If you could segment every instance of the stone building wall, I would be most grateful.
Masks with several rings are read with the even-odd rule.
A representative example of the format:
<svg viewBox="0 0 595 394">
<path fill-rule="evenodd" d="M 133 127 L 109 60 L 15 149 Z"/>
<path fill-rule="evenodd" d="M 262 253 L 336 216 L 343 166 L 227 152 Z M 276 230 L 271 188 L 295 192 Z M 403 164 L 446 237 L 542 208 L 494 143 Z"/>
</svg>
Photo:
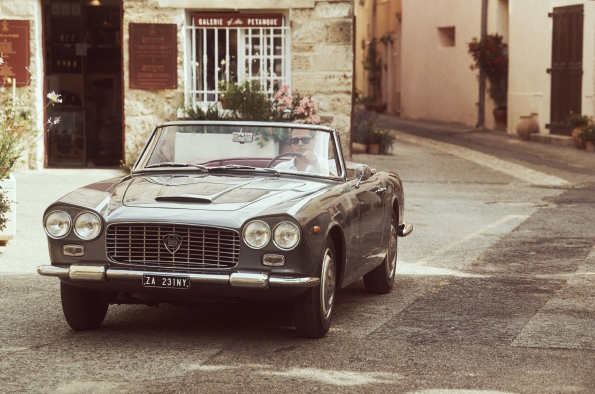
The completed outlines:
<svg viewBox="0 0 595 394">
<path fill-rule="evenodd" d="M 158 123 L 177 119 L 177 108 L 182 106 L 184 98 L 184 57 L 185 27 L 187 11 L 184 7 L 190 7 L 194 10 L 211 11 L 247 8 L 246 2 L 237 0 L 196 0 L 189 2 L 178 0 L 123 0 L 124 97 L 126 154 L 127 163 L 132 164 L 154 126 Z M 336 128 L 340 131 L 345 155 L 349 155 L 353 55 L 352 50 L 353 12 L 352 1 L 346 0 L 323 1 L 297 0 L 289 3 L 276 0 L 259 0 L 259 9 L 273 12 L 288 11 L 291 35 L 290 40 L 291 88 L 304 96 L 311 96 L 320 104 L 317 113 L 321 116 L 322 124 Z M 129 88 L 129 74 L 127 66 L 129 60 L 128 45 L 128 23 L 175 23 L 178 27 L 178 90 L 137 90 Z"/>
<path fill-rule="evenodd" d="M 155 1 L 148 0 L 123 0 L 123 24 L 122 28 L 123 40 L 123 63 L 125 133 L 125 140 L 126 164 L 133 165 L 154 126 L 165 121 L 175 120 L 177 115 L 177 108 L 183 104 L 184 80 L 184 38 L 185 10 L 173 8 L 160 8 Z M 148 90 L 130 89 L 129 82 L 129 23 L 147 23 L 176 24 L 178 28 L 178 69 L 177 73 L 178 85 L 178 90 Z"/>
</svg>

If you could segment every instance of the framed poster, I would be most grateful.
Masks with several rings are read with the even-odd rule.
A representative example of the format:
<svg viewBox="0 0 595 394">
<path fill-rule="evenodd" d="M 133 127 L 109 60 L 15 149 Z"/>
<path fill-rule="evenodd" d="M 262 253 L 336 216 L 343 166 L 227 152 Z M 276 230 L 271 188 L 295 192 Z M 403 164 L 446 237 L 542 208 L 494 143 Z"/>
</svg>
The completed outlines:
<svg viewBox="0 0 595 394">
<path fill-rule="evenodd" d="M 144 89 L 148 90 L 167 89 L 177 89 L 177 24 L 153 24 L 129 23 L 129 83 L 131 89 Z"/>
<path fill-rule="evenodd" d="M 25 86 L 30 77 L 27 68 L 30 64 L 30 51 L 29 20 L 0 20 L 0 53 L 2 53 L 3 63 L 0 67 L 0 83 L 7 83 L 9 80 L 16 79 L 16 86 Z"/>
<path fill-rule="evenodd" d="M 70 14 L 70 3 L 60 3 L 61 5 L 61 15 L 64 16 L 69 16 Z"/>
<path fill-rule="evenodd" d="M 71 15 L 74 16 L 80 16 L 81 14 L 81 4 L 79 3 L 72 3 L 70 7 Z"/>
<path fill-rule="evenodd" d="M 51 6 L 51 15 L 54 16 L 60 16 L 61 14 L 61 4 L 59 3 L 52 3 Z"/>
</svg>

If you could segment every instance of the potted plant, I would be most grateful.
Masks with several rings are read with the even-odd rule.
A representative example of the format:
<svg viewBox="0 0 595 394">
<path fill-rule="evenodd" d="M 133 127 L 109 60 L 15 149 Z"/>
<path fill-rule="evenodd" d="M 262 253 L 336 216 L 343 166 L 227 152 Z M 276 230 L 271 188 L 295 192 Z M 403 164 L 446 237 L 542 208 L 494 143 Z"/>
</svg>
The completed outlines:
<svg viewBox="0 0 595 394">
<path fill-rule="evenodd" d="M 381 113 L 386 111 L 386 104 L 381 101 L 380 97 L 381 75 L 382 65 L 378 54 L 376 37 L 371 39 L 367 46 L 367 51 L 365 60 L 363 62 L 363 68 L 368 71 L 368 81 L 372 90 L 371 94 L 362 100 L 365 106 L 366 110 Z"/>
<path fill-rule="evenodd" d="M 359 110 L 354 113 L 352 125 L 352 131 L 351 154 L 367 153 L 367 145 L 370 138 L 374 131 L 375 119 L 373 112 L 369 111 Z"/>
<path fill-rule="evenodd" d="M 261 91 L 259 82 L 255 81 L 246 81 L 241 84 L 233 83 L 228 84 L 224 93 L 228 110 L 232 119 L 238 119 L 251 121 L 268 120 L 270 113 L 270 109 L 271 103 L 266 95 Z"/>
<path fill-rule="evenodd" d="M 576 114 L 571 111 L 568 117 L 567 122 L 572 128 L 572 134 L 571 134 L 573 142 L 576 148 L 580 149 L 584 149 L 586 148 L 584 139 L 580 137 L 583 127 L 587 126 L 589 122 L 589 117 L 585 115 Z"/>
<path fill-rule="evenodd" d="M 227 89 L 227 82 L 223 80 L 218 81 L 219 98 L 219 102 L 223 110 L 227 109 L 227 98 L 225 93 Z"/>
<path fill-rule="evenodd" d="M 585 142 L 585 149 L 591 151 L 595 151 L 595 123 L 591 117 L 588 123 L 582 127 L 579 137 L 581 139 Z"/>
<path fill-rule="evenodd" d="M 380 132 L 380 142 L 379 153 L 381 154 L 385 154 L 390 153 L 388 152 L 392 150 L 392 146 L 396 139 L 395 135 L 389 130 L 381 129 Z"/>
<path fill-rule="evenodd" d="M 503 41 L 503 36 L 496 34 L 489 34 L 479 40 L 475 37 L 468 45 L 468 53 L 472 56 L 474 63 L 470 66 L 471 70 L 479 69 L 484 72 L 489 82 L 489 88 L 488 93 L 493 100 L 495 105 L 494 114 L 495 122 L 497 127 L 506 127 L 507 105 L 508 59 L 508 51 L 507 45 Z"/>
<path fill-rule="evenodd" d="M 44 134 L 39 132 L 37 121 L 37 117 L 43 110 L 39 114 L 34 115 L 28 103 L 31 98 L 29 89 L 31 81 L 36 78 L 31 68 L 27 68 L 30 74 L 30 78 L 21 95 L 17 95 L 15 80 L 10 81 L 5 78 L 0 90 L 0 241 L 4 242 L 12 238 L 16 233 L 16 228 L 10 230 L 10 234 L 3 232 L 9 223 L 8 213 L 12 211 L 12 220 L 16 219 L 15 212 L 15 203 L 7 194 L 6 188 L 15 189 L 13 195 L 16 194 L 16 182 L 12 174 L 23 155 L 29 151 Z M 47 95 L 49 105 L 62 102 L 59 95 L 52 92 Z M 59 118 L 47 120 L 47 128 L 59 122 Z M 4 61 L 0 56 L 0 66 Z"/>
</svg>

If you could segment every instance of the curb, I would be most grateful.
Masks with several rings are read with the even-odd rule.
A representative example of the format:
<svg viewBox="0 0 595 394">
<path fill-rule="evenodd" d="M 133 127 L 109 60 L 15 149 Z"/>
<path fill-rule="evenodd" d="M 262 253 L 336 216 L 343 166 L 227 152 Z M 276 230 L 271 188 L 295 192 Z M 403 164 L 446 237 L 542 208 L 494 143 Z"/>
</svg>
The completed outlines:
<svg viewBox="0 0 595 394">
<path fill-rule="evenodd" d="M 574 145 L 572 138 L 573 137 L 561 135 L 543 134 L 530 134 L 530 140 L 533 141 L 548 144 L 559 146 L 566 146 L 573 147 Z"/>
</svg>

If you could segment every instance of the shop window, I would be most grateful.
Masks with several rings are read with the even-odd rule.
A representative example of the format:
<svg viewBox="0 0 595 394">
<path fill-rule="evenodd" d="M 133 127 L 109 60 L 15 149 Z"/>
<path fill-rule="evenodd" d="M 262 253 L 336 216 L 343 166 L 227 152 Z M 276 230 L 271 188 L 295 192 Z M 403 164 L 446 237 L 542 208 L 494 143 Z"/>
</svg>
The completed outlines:
<svg viewBox="0 0 595 394">
<path fill-rule="evenodd" d="M 455 27 L 453 26 L 451 27 L 442 27 L 438 28 L 439 38 L 440 45 L 443 47 L 454 47 L 455 45 Z"/>
<path fill-rule="evenodd" d="M 186 101 L 190 104 L 217 102 L 225 83 L 242 83 L 246 81 L 258 82 L 263 92 L 271 94 L 284 84 L 288 83 L 288 61 L 289 55 L 286 40 L 288 31 L 283 14 L 229 14 L 193 13 L 191 25 L 188 29 L 188 40 L 186 82 Z"/>
</svg>

